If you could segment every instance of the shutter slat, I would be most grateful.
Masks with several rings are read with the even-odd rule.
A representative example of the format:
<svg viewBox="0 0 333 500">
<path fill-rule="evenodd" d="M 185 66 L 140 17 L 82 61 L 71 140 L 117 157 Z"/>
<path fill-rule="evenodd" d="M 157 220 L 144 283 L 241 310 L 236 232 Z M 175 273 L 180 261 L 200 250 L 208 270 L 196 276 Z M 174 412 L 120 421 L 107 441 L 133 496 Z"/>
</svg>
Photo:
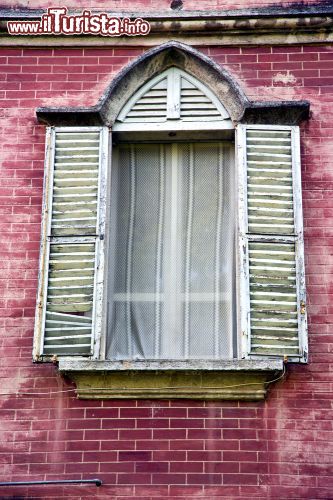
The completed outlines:
<svg viewBox="0 0 333 500">
<path fill-rule="evenodd" d="M 160 82 L 151 88 L 141 97 L 134 104 L 127 114 L 125 121 L 131 121 L 135 122 L 140 121 L 157 121 L 164 120 L 166 116 L 167 102 L 167 78 L 165 78 Z"/>
<path fill-rule="evenodd" d="M 90 202 L 97 202 L 98 190 L 98 171 L 95 167 L 99 165 L 100 138 L 100 134 L 92 133 L 83 133 L 79 135 L 70 133 L 66 134 L 60 132 L 56 134 L 55 143 L 55 161 L 53 195 L 53 206 L 51 228 L 51 233 L 53 236 L 90 235 L 96 234 L 97 212 L 91 212 L 85 217 L 78 213 L 68 211 L 68 215 L 62 218 L 59 214 L 59 209 L 62 209 L 64 203 L 73 201 L 79 199 Z M 94 169 L 85 170 L 85 162 L 93 163 Z M 83 165 L 84 168 L 78 169 L 78 164 Z"/>
<path fill-rule="evenodd" d="M 73 354 L 73 344 L 77 345 L 77 336 L 68 336 L 60 341 L 58 338 L 63 336 L 63 332 L 70 330 L 75 326 L 80 325 L 81 317 L 75 315 L 73 320 L 73 313 L 82 314 L 92 313 L 93 304 L 94 284 L 95 250 L 95 244 L 70 244 L 50 244 L 49 268 L 50 272 L 48 284 L 47 305 L 47 319 L 45 331 L 45 346 L 49 355 L 52 349 L 54 349 L 53 353 L 57 354 L 59 345 L 64 343 L 64 339 L 70 347 L 71 354 Z M 84 327 L 84 337 L 90 340 L 86 342 L 86 351 L 81 344 L 78 354 L 90 354 L 92 326 L 91 320 L 88 319 L 89 323 L 83 322 L 81 329 L 76 330 L 82 332 L 82 327 Z M 50 322 L 54 317 L 51 313 L 68 313 L 68 315 L 63 315 L 61 322 L 53 320 L 51 329 Z M 66 271 L 68 276 L 58 276 L 62 271 Z M 90 271 L 90 276 L 85 276 L 85 271 Z"/>
<path fill-rule="evenodd" d="M 250 241 L 249 246 L 250 298 L 250 318 L 251 352 L 255 354 L 263 354 L 267 352 L 277 354 L 281 352 L 295 355 L 299 354 L 299 345 L 297 323 L 294 328 L 290 327 L 293 315 L 297 315 L 297 292 L 295 287 L 289 284 L 291 277 L 296 281 L 295 250 L 294 244 L 282 243 L 266 243 Z M 268 311 L 271 316 L 258 321 L 258 316 Z M 276 321 L 276 314 L 284 317 L 284 322 Z M 259 289 L 262 284 L 262 275 L 265 280 L 264 289 Z M 285 278 L 284 284 L 280 281 Z"/>
<path fill-rule="evenodd" d="M 289 235 L 294 234 L 294 221 L 292 175 L 291 142 L 291 132 L 276 133 L 273 138 L 271 133 L 268 134 L 262 129 L 257 131 L 248 129 L 246 139 L 246 159 L 251 162 L 250 166 L 247 171 L 248 230 L 250 234 L 270 234 Z M 276 159 L 285 158 L 283 169 L 276 168 Z M 270 210 L 280 208 L 279 214 L 275 214 Z M 255 169 L 251 166 L 254 159 L 256 159 Z M 268 169 L 266 161 L 274 168 Z M 253 212 L 260 209 L 260 213 Z"/>
<path fill-rule="evenodd" d="M 180 114 L 182 119 L 191 121 L 200 120 L 204 117 L 214 119 L 221 118 L 221 114 L 214 103 L 207 97 L 203 91 L 197 88 L 189 87 L 186 78 L 181 78 L 180 107 Z"/>
</svg>

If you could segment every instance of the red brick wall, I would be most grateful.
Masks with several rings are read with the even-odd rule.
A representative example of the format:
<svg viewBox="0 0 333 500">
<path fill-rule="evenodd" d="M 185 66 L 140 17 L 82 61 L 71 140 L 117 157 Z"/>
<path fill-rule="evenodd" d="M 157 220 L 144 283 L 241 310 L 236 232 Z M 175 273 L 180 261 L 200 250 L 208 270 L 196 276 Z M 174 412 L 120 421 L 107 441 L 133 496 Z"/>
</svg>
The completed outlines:
<svg viewBox="0 0 333 500">
<path fill-rule="evenodd" d="M 44 143 L 44 127 L 36 123 L 35 108 L 42 105 L 94 104 L 112 77 L 124 64 L 141 54 L 141 49 L 0 49 L 0 161 L 0 280 L 1 284 L 0 315 L 2 357 L 0 361 L 1 392 L 0 413 L 0 480 L 20 480 L 101 477 L 106 483 L 99 489 L 93 486 L 10 488 L 0 488 L 0 498 L 15 495 L 26 498 L 90 498 L 98 496 L 115 499 L 200 497 L 205 498 L 331 498 L 333 489 L 332 464 L 332 336 L 333 308 L 330 301 L 333 294 L 333 151 L 332 147 L 333 53 L 325 46 L 286 47 L 212 48 L 202 50 L 230 71 L 252 99 L 307 99 L 311 101 L 312 117 L 302 128 L 303 184 L 310 341 L 310 363 L 306 366 L 289 366 L 287 380 L 272 387 L 267 401 L 258 403 L 220 402 L 216 403 L 148 401 L 77 401 L 73 392 L 67 392 L 72 386 L 61 378 L 53 365 L 32 365 L 31 358 L 41 213 Z"/>
</svg>

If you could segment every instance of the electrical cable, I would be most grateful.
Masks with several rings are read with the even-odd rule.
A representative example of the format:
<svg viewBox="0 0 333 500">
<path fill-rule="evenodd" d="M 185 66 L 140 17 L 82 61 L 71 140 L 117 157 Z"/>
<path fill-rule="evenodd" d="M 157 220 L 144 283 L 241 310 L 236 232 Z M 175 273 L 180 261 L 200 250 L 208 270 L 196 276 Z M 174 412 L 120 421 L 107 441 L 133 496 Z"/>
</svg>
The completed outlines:
<svg viewBox="0 0 333 500">
<path fill-rule="evenodd" d="M 21 396 L 47 396 L 53 394 L 58 394 L 63 393 L 74 392 L 78 389 L 75 386 L 75 388 L 44 392 L 28 392 L 6 393 L 0 393 L 0 396 L 14 396 L 12 395 Z M 246 386 L 258 385 L 262 385 L 262 382 L 247 382 L 247 383 L 218 387 L 209 387 L 203 386 L 199 388 L 205 390 L 212 389 L 228 389 Z M 138 390 L 145 389 L 153 391 L 167 390 L 178 389 L 191 389 L 194 387 L 188 386 L 178 386 L 174 387 L 163 387 L 159 388 L 139 387 L 135 387 L 134 389 Z M 285 377 L 286 372 L 285 365 L 284 363 L 282 374 L 278 377 L 270 381 L 264 382 L 265 386 L 271 384 L 280 380 Z M 133 388 L 124 388 L 114 389 L 113 387 L 113 391 L 121 392 L 132 391 Z M 89 391 L 108 391 L 110 388 L 89 388 Z"/>
</svg>

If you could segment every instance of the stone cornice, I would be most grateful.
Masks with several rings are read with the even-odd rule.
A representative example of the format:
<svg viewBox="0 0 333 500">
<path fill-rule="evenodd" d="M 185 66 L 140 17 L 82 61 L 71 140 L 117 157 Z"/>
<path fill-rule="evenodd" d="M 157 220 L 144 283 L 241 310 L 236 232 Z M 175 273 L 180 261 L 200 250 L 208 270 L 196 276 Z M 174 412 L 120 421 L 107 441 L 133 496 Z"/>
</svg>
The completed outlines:
<svg viewBox="0 0 333 500">
<path fill-rule="evenodd" d="M 281 6 L 277 6 L 257 8 L 219 10 L 196 10 L 192 11 L 188 10 L 172 11 L 174 10 L 164 11 L 132 11 L 128 10 L 124 11 L 110 11 L 106 9 L 92 9 L 93 12 L 107 12 L 110 16 L 119 17 L 141 17 L 151 21 L 156 20 L 170 19 L 174 20 L 179 19 L 183 20 L 188 19 L 196 20 L 199 19 L 228 19 L 235 18 L 239 19 L 246 18 L 272 18 L 283 17 L 287 18 L 308 16 L 312 17 L 323 16 L 333 16 L 333 6 L 331 1 L 325 4 L 309 5 L 304 5 L 296 4 L 285 7 Z M 36 19 L 46 12 L 46 9 L 11 8 L 0 8 L 0 20 L 19 19 Z M 68 13 L 73 14 L 79 13 L 83 10 L 77 9 L 69 9 Z"/>
<path fill-rule="evenodd" d="M 60 46 L 64 45 L 78 46 L 98 45 L 113 46 L 121 45 L 130 46 L 151 46 L 160 44 L 172 38 L 194 45 L 223 44 L 249 44 L 320 43 L 332 41 L 333 37 L 333 7 L 331 2 L 326 5 L 298 6 L 278 7 L 221 11 L 208 11 L 126 12 L 108 12 L 109 16 L 122 17 L 141 17 L 149 21 L 151 25 L 150 36 L 129 37 L 69 36 L 8 36 L 6 27 L 7 20 L 37 19 L 46 11 L 41 9 L 36 10 L 24 9 L 0 9 L 0 45 L 18 45 L 26 44 L 29 39 L 29 46 Z M 81 11 L 68 11 L 73 15 Z"/>
<path fill-rule="evenodd" d="M 296 125 L 309 118 L 310 106 L 309 101 L 274 101 L 260 102 L 250 101 L 244 108 L 244 113 L 239 121 L 243 123 L 254 124 L 263 124 Z M 36 114 L 39 122 L 47 125 L 60 126 L 88 126 L 103 125 L 104 121 L 101 112 L 101 107 L 95 106 L 90 108 L 38 108 Z"/>
</svg>

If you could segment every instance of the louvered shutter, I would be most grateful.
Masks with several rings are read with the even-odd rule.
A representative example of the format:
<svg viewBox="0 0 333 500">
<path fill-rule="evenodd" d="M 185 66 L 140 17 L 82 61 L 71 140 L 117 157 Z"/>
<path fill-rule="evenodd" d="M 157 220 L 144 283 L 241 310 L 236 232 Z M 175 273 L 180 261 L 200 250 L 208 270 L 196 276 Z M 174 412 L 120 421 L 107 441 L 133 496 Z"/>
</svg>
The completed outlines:
<svg viewBox="0 0 333 500">
<path fill-rule="evenodd" d="M 228 113 L 221 103 L 211 91 L 204 85 L 192 76 L 178 69 L 173 66 L 144 85 L 130 98 L 117 117 L 117 122 L 122 122 L 123 124 L 154 123 L 158 123 L 170 121 L 174 125 L 176 120 L 180 120 L 184 122 L 219 122 L 230 118 Z"/>
<path fill-rule="evenodd" d="M 57 355 L 65 355 L 98 356 L 102 316 L 101 314 L 103 291 L 103 260 L 104 244 L 106 163 L 108 131 L 105 127 L 62 127 L 48 129 L 46 140 L 46 154 L 40 270 L 35 329 L 34 359 L 48 358 Z"/>
<path fill-rule="evenodd" d="M 208 95 L 203 90 L 203 89 L 194 84 L 194 80 L 183 75 L 180 79 L 180 116 L 183 121 L 214 121 L 228 118 L 228 114 L 224 108 L 222 108 L 221 104 L 212 94 Z"/>
<path fill-rule="evenodd" d="M 241 274 L 240 279 L 240 310 L 242 341 L 242 354 L 254 356 L 264 355 L 285 356 L 294 361 L 307 360 L 304 269 L 302 213 L 300 169 L 299 136 L 299 127 L 275 126 L 239 125 L 237 132 L 237 144 L 239 179 L 239 249 Z"/>
<path fill-rule="evenodd" d="M 167 110 L 167 77 L 165 77 L 147 90 L 143 95 L 139 96 L 137 100 L 129 110 L 126 116 L 126 121 L 135 123 L 143 121 L 156 122 L 160 121 L 165 118 Z"/>
</svg>

